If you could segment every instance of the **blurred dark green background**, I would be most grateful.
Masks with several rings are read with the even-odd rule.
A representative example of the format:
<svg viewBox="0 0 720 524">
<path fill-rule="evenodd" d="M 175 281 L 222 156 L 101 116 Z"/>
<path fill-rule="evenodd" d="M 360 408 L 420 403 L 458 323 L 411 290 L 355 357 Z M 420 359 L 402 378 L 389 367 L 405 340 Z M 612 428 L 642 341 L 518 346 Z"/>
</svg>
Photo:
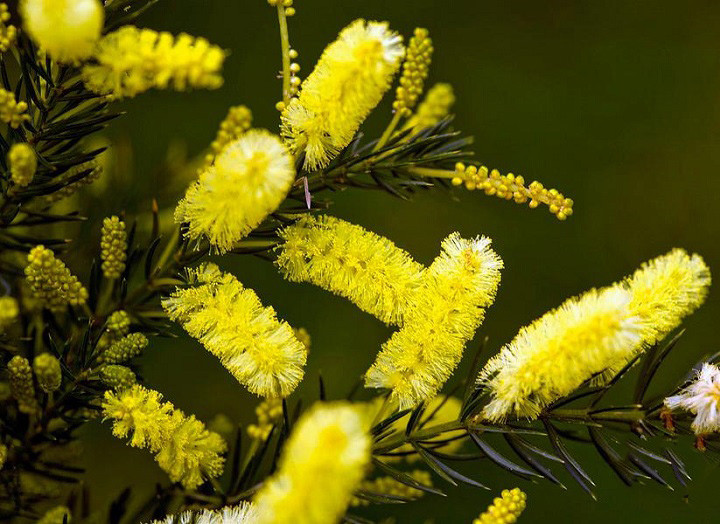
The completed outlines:
<svg viewBox="0 0 720 524">
<path fill-rule="evenodd" d="M 576 201 L 575 215 L 561 223 L 543 209 L 533 210 L 476 193 L 459 192 L 456 200 L 441 192 L 424 193 L 408 204 L 382 193 L 358 192 L 335 194 L 333 213 L 387 236 L 426 264 L 438 253 L 440 241 L 450 232 L 490 235 L 506 266 L 498 298 L 479 334 L 489 336 L 493 353 L 521 327 L 572 294 L 619 279 L 647 259 L 678 245 L 702 254 L 713 270 L 720 272 L 718 192 L 720 188 L 720 3 L 713 1 L 576 1 L 296 0 L 297 16 L 290 20 L 291 38 L 306 76 L 322 50 L 344 25 L 358 17 L 386 20 L 407 36 L 415 26 L 428 27 L 436 48 L 430 81 L 451 81 L 458 97 L 456 126 L 475 136 L 477 155 L 485 164 L 554 186 Z M 192 155 L 207 147 L 229 105 L 243 103 L 254 110 L 256 126 L 276 129 L 279 56 L 275 13 L 263 0 L 163 0 L 142 18 L 139 25 L 203 36 L 232 51 L 226 63 L 224 88 L 214 92 L 150 93 L 124 104 L 130 114 L 113 125 L 110 136 L 133 140 L 136 170 L 130 186 L 115 188 L 110 213 L 132 206 L 139 196 L 162 190 L 153 174 L 171 142 L 183 141 Z M 546 483 L 534 485 L 508 476 L 487 464 L 475 465 L 474 476 L 496 490 L 517 485 L 528 492 L 529 506 L 522 522 L 718 522 L 720 474 L 711 456 L 699 456 L 686 442 L 684 450 L 695 477 L 690 487 L 671 492 L 655 485 L 626 488 L 593 453 L 580 454 L 598 485 L 599 502 L 594 502 L 569 481 L 567 492 Z M 314 399 L 318 373 L 321 369 L 331 395 L 340 397 L 368 366 L 391 331 L 344 300 L 307 285 L 287 284 L 267 262 L 252 258 L 233 260 L 221 260 L 293 325 L 306 327 L 314 338 L 303 395 Z M 182 408 L 207 421 L 220 412 L 246 424 L 254 419 L 251 397 L 197 343 L 184 338 L 154 343 L 144 361 L 146 380 Z M 88 481 L 97 498 L 116 496 L 125 485 L 132 484 L 136 496 L 164 477 L 146 452 L 132 449 L 110 436 L 107 424 L 88 430 Z M 495 493 L 457 488 L 448 499 L 427 498 L 408 507 L 386 507 L 364 513 L 370 517 L 395 514 L 400 522 L 468 522 L 485 508 Z M 720 302 L 712 292 L 705 306 L 687 322 L 688 332 L 661 378 L 668 385 L 705 353 L 715 352 Z M 387 99 L 364 127 L 371 134 L 381 130 L 389 115 Z"/>
</svg>

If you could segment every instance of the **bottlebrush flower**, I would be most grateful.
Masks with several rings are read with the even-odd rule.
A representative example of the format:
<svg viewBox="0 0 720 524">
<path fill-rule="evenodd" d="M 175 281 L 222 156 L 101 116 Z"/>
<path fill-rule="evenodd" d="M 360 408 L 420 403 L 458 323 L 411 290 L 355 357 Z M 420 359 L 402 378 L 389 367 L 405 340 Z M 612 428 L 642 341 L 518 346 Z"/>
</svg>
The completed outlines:
<svg viewBox="0 0 720 524">
<path fill-rule="evenodd" d="M 388 324 L 399 325 L 421 280 L 424 268 L 412 259 L 408 253 L 394 245 L 390 240 L 348 222 L 329 216 L 312 217 L 308 216 L 281 231 L 280 236 L 285 242 L 278 247 L 279 252 L 276 264 L 286 279 L 293 282 L 309 282 L 348 299 L 360 308 Z"/>
<path fill-rule="evenodd" d="M 198 285 L 184 289 L 178 289 L 168 298 L 163 301 L 163 306 L 171 319 L 180 323 L 190 335 L 198 339 L 208 351 L 215 355 L 235 378 L 253 393 L 268 397 L 287 396 L 293 391 L 303 377 L 307 354 L 305 347 L 294 334 L 293 330 L 286 322 L 278 320 L 272 307 L 263 307 L 257 295 L 251 290 L 245 288 L 233 275 L 221 273 L 214 263 L 201 266 L 190 276 Z"/>
<path fill-rule="evenodd" d="M 678 394 L 664 399 L 664 405 L 671 410 L 686 410 L 696 415 L 691 425 L 692 430 L 698 435 L 706 435 L 720 431 L 720 369 L 717 365 L 705 363 L 695 379 Z"/>
<path fill-rule="evenodd" d="M 350 502 L 353 492 L 359 485 L 363 478 L 371 457 L 371 439 L 369 435 L 365 409 L 342 402 L 332 403 L 318 403 L 300 418 L 284 447 L 277 472 L 266 481 L 253 500 L 257 510 L 257 524 L 329 524 L 339 521 Z"/>
<path fill-rule="evenodd" d="M 285 197 L 295 177 L 293 159 L 278 137 L 263 130 L 251 130 L 225 147 L 212 166 L 207 167 L 200 175 L 199 179 L 188 189 L 184 198 L 179 203 L 175 212 L 175 221 L 188 224 L 187 238 L 196 239 L 204 236 L 220 252 L 226 252 L 261 223 L 271 212 L 275 211 Z"/>
<path fill-rule="evenodd" d="M 371 22 L 357 20 L 343 30 L 336 41 L 327 47 L 312 73 L 302 83 L 299 96 L 291 101 L 282 114 L 282 132 L 294 154 L 305 153 L 305 168 L 316 169 L 326 166 L 335 155 L 349 144 L 361 124 L 389 88 L 393 76 L 399 68 L 404 52 L 401 36 L 390 30 L 387 23 Z"/>
<path fill-rule="evenodd" d="M 372 367 L 366 372 L 365 383 L 367 387 L 392 389 L 392 397 L 398 401 L 401 409 L 412 407 L 435 396 L 460 361 L 466 343 L 471 339 L 482 322 L 485 308 L 492 304 L 500 279 L 502 260 L 490 247 L 490 239 L 483 237 L 467 240 L 455 233 L 443 240 L 441 253 L 424 274 L 421 287 L 414 293 L 412 305 L 405 316 L 403 327 L 386 342 Z"/>
<path fill-rule="evenodd" d="M 229 506 L 218 510 L 189 511 L 176 515 L 167 516 L 163 521 L 155 520 L 150 524 L 255 524 L 257 516 L 254 505 L 247 502 L 243 502 L 236 506 L 232 507 Z"/>
</svg>

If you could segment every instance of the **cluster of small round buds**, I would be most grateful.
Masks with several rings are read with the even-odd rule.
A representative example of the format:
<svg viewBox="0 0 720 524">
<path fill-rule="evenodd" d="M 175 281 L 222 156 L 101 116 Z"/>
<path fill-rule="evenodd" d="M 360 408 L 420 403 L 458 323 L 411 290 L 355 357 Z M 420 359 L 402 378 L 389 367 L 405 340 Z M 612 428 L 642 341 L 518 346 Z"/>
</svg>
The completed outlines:
<svg viewBox="0 0 720 524">
<path fill-rule="evenodd" d="M 105 277 L 109 279 L 119 278 L 125 269 L 127 245 L 127 236 L 125 223 L 116 216 L 111 216 L 103 220 L 101 236 L 101 248 L 102 270 Z"/>
<path fill-rule="evenodd" d="M 425 79 L 427 78 L 433 50 L 432 41 L 427 30 L 422 28 L 416 28 L 409 42 L 403 66 L 403 70 L 396 93 L 396 99 L 392 106 L 395 111 L 406 117 L 410 116 L 423 90 Z"/>
<path fill-rule="evenodd" d="M 289 69 L 290 75 L 289 84 L 289 96 L 294 97 L 298 94 L 302 80 L 298 74 L 301 68 L 299 64 L 295 60 L 299 57 L 298 52 L 294 49 L 289 49 L 289 57 L 291 61 Z M 283 101 L 279 101 L 275 106 L 278 111 L 284 111 L 286 107 L 286 103 Z"/>
<path fill-rule="evenodd" d="M 101 380 L 110 388 L 118 392 L 129 388 L 136 384 L 137 379 L 133 371 L 128 367 L 120 365 L 106 365 L 101 367 L 99 372 Z"/>
<path fill-rule="evenodd" d="M 17 28 L 11 24 L 7 24 L 11 17 L 8 7 L 6 3 L 0 3 L 0 52 L 6 52 L 14 43 L 17 36 Z"/>
<path fill-rule="evenodd" d="M 37 160 L 35 152 L 32 146 L 24 142 L 20 142 L 12 145 L 8 154 L 7 158 L 13 183 L 18 186 L 25 187 L 29 185 L 37 169 Z"/>
<path fill-rule="evenodd" d="M 1 470 L 4 466 L 7 460 L 8 454 L 8 448 L 4 444 L 0 444 L 0 468 Z"/>
<path fill-rule="evenodd" d="M 221 123 L 215 139 L 210 146 L 211 150 L 206 157 L 206 164 L 212 163 L 214 159 L 228 144 L 244 135 L 252 127 L 252 113 L 250 109 L 243 105 L 237 105 L 230 108 L 225 118 Z"/>
<path fill-rule="evenodd" d="M 28 107 L 27 103 L 23 101 L 17 102 L 13 93 L 4 89 L 0 88 L 0 120 L 7 124 L 13 128 L 18 128 L 22 123 L 30 118 L 25 112 L 27 111 Z"/>
<path fill-rule="evenodd" d="M 526 506 L 526 494 L 517 488 L 510 490 L 503 490 L 500 497 L 495 498 L 492 504 L 488 507 L 486 511 L 473 521 L 473 524 L 511 524 L 515 523 L 520 515 L 524 510 Z"/>
<path fill-rule="evenodd" d="M 99 363 L 110 364 L 116 364 L 124 362 L 137 356 L 148 346 L 148 339 L 141 333 L 132 333 L 115 342 L 106 350 L 98 358 Z"/>
<path fill-rule="evenodd" d="M 106 324 L 106 330 L 115 335 L 124 336 L 128 334 L 131 323 L 130 315 L 125 310 L 119 310 L 112 313 L 108 318 Z"/>
<path fill-rule="evenodd" d="M 8 362 L 7 367 L 12 395 L 17 401 L 19 410 L 24 413 L 34 413 L 39 409 L 39 405 L 35 397 L 31 366 L 28 360 L 22 356 L 16 355 Z"/>
<path fill-rule="evenodd" d="M 268 0 L 268 5 L 276 7 L 285 7 L 285 14 L 288 16 L 293 16 L 295 13 L 295 9 L 293 6 L 293 0 Z"/>
<path fill-rule="evenodd" d="M 545 189 L 541 183 L 535 181 L 526 187 L 524 177 L 512 174 L 502 175 L 497 169 L 489 170 L 484 166 L 465 166 L 462 162 L 455 165 L 455 172 L 451 183 L 456 186 L 464 185 L 467 190 L 482 190 L 488 195 L 508 200 L 512 200 L 519 204 L 528 203 L 530 208 L 535 208 L 541 203 L 547 205 L 551 213 L 562 221 L 572 214 L 573 201 L 554 189 Z"/>
<path fill-rule="evenodd" d="M 424 492 L 401 482 L 390 476 L 384 476 L 371 480 L 366 480 L 362 482 L 360 489 L 380 494 L 409 499 L 416 499 L 422 497 Z M 427 486 L 432 486 L 432 478 L 429 472 L 422 470 L 415 470 L 408 473 L 408 475 L 418 482 Z M 368 500 L 358 497 L 354 497 L 351 501 L 351 506 L 366 506 L 370 504 Z"/>
<path fill-rule="evenodd" d="M 66 305 L 84 305 L 88 298 L 88 292 L 70 271 L 61 260 L 57 259 L 52 251 L 39 244 L 28 253 L 28 265 L 25 269 L 26 279 L 34 296 L 42 301 L 44 306 L 55 310 L 60 310 Z"/>
<path fill-rule="evenodd" d="M 0 297 L 0 334 L 4 332 L 7 328 L 13 324 L 19 315 L 19 306 L 17 300 L 10 296 Z"/>
<path fill-rule="evenodd" d="M 39 385 L 42 390 L 47 393 L 53 392 L 60 388 L 62 377 L 61 367 L 57 358 L 49 353 L 44 353 L 35 357 L 33 361 L 33 369 Z"/>
<path fill-rule="evenodd" d="M 281 419 L 283 415 L 282 399 L 278 398 L 268 398 L 260 403 L 255 410 L 258 421 L 258 423 L 249 425 L 247 431 L 250 438 L 257 440 L 263 440 L 267 438 L 275 423 Z"/>
</svg>

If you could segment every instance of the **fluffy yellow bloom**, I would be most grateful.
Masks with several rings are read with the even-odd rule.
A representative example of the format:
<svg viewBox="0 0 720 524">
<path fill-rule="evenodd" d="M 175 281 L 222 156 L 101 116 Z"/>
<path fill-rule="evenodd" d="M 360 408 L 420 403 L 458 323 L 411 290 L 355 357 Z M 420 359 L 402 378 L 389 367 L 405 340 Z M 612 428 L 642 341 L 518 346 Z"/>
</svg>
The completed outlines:
<svg viewBox="0 0 720 524">
<path fill-rule="evenodd" d="M 213 165 L 206 168 L 195 183 L 188 188 L 184 198 L 179 203 L 175 212 L 175 222 L 188 224 L 187 237 L 194 240 L 204 236 L 220 252 L 226 252 L 260 224 L 271 212 L 275 211 L 285 197 L 295 177 L 293 159 L 279 138 L 264 130 L 251 130 L 224 148 Z"/>
<path fill-rule="evenodd" d="M 587 380 L 620 362 L 625 363 L 632 357 L 641 342 L 642 321 L 630 312 L 631 293 L 617 286 L 598 291 L 591 290 L 577 298 L 571 298 L 530 325 L 522 328 L 513 341 L 507 345 L 489 361 L 479 375 L 478 381 L 489 389 L 492 399 L 483 412 L 484 416 L 492 421 L 502 420 L 510 415 L 533 418 L 548 404 L 570 393 Z"/>
<path fill-rule="evenodd" d="M 216 89 L 224 83 L 220 73 L 226 52 L 204 39 L 182 34 L 176 37 L 169 33 L 137 28 L 133 26 L 124 26 L 101 38 L 93 55 L 93 62 L 85 65 L 82 70 L 83 80 L 89 89 L 99 94 L 110 95 L 115 98 L 132 97 L 153 88 L 163 89 L 170 88 L 181 91 L 190 88 Z"/>
<path fill-rule="evenodd" d="M 0 335 L 15 322 L 19 314 L 19 308 L 17 300 L 15 298 L 8 296 L 0 297 Z"/>
<path fill-rule="evenodd" d="M 285 242 L 279 246 L 277 264 L 285 278 L 294 282 L 309 282 L 350 300 L 361 309 L 375 316 L 385 323 L 399 325 L 422 279 L 424 267 L 412 259 L 408 253 L 396 246 L 388 239 L 368 231 L 361 227 L 336 218 L 327 216 L 313 217 L 307 216 L 282 231 L 280 235 Z"/>
<path fill-rule="evenodd" d="M 19 127 L 24 121 L 30 118 L 26 112 L 28 108 L 26 101 L 17 101 L 14 94 L 10 91 L 0 88 L 0 121 L 4 122 L 14 129 Z"/>
<path fill-rule="evenodd" d="M 173 515 L 169 516 L 163 520 L 155 520 L 150 524 L 188 524 L 192 523 L 197 524 L 255 524 L 257 516 L 255 506 L 247 502 L 243 502 L 238 505 L 233 507 L 228 506 L 218 510 L 206 510 L 195 512 L 188 511 L 177 515 Z"/>
<path fill-rule="evenodd" d="M 258 514 L 256 524 L 330 524 L 338 522 L 351 500 L 352 494 L 361 482 L 371 458 L 371 443 L 365 409 L 342 402 L 332 403 L 318 403 L 300 418 L 284 447 L 277 472 L 266 481 L 254 499 Z"/>
<path fill-rule="evenodd" d="M 214 159 L 226 146 L 246 133 L 250 128 L 252 124 L 252 113 L 249 108 L 243 105 L 239 105 L 230 108 L 225 118 L 221 123 L 215 139 L 211 144 L 210 151 L 206 157 L 206 164 L 212 163 Z"/>
<path fill-rule="evenodd" d="M 297 338 L 288 324 L 277 319 L 272 307 L 263 307 L 257 295 L 251 290 L 245 288 L 233 275 L 221 273 L 215 264 L 206 264 L 197 269 L 191 276 L 198 286 L 177 290 L 168 298 L 163 301 L 163 306 L 171 319 L 180 323 L 190 335 L 198 339 L 208 351 L 215 355 L 235 378 L 253 393 L 268 397 L 285 397 L 293 391 L 303 377 L 307 353 L 304 346 Z"/>
<path fill-rule="evenodd" d="M 291 101 L 282 114 L 282 131 L 294 153 L 305 153 L 305 166 L 309 169 L 317 169 L 325 166 L 344 148 L 349 144 L 361 124 L 378 103 L 389 87 L 393 76 L 398 69 L 404 53 L 401 36 L 390 30 L 387 23 L 369 22 L 357 20 L 344 29 L 337 40 L 328 46 L 313 71 L 302 84 L 299 96 Z"/>
<path fill-rule="evenodd" d="M 224 462 L 223 454 L 227 447 L 225 441 L 217 434 L 206 429 L 203 423 L 191 416 L 187 416 L 168 402 L 163 402 L 162 397 L 158 392 L 136 385 L 119 392 L 106 392 L 102 406 L 105 417 L 114 421 L 113 434 L 122 439 L 133 433 L 129 444 L 136 447 L 145 447 L 156 453 L 155 459 L 163 470 L 167 472 L 172 482 L 179 482 L 189 489 L 195 489 L 207 478 L 215 478 L 222 473 Z"/>
<path fill-rule="evenodd" d="M 515 523 L 526 507 L 526 494 L 517 488 L 510 490 L 503 490 L 500 497 L 496 497 L 492 503 L 483 514 L 473 521 L 473 524 L 510 524 Z"/>
<path fill-rule="evenodd" d="M 102 4 L 99 0 L 21 0 L 20 6 L 25 28 L 35 42 L 56 59 L 63 62 L 73 62 L 87 58 L 91 55 L 95 44 L 100 36 L 104 21 L 104 10 Z"/>
<path fill-rule="evenodd" d="M 392 399 L 398 401 L 401 409 L 414 406 L 435 396 L 460 361 L 465 345 L 474 335 L 484 317 L 484 309 L 492 304 L 500 279 L 502 260 L 490 247 L 490 239 L 483 237 L 467 240 L 454 233 L 443 241 L 441 253 L 424 274 L 421 288 L 415 292 L 412 306 L 407 313 L 403 327 L 386 342 L 372 367 L 366 372 L 365 383 L 367 387 L 392 389 Z"/>
<path fill-rule="evenodd" d="M 415 113 L 406 123 L 404 129 L 413 128 L 413 132 L 417 133 L 422 130 L 435 125 L 449 115 L 450 110 L 455 102 L 455 97 L 453 89 L 450 84 L 442 83 L 438 83 L 428 90 L 427 94 Z"/>
<path fill-rule="evenodd" d="M 24 142 L 12 144 L 7 157 L 13 183 L 19 186 L 24 187 L 30 184 L 37 168 L 37 160 L 35 152 L 32 146 Z"/>
<path fill-rule="evenodd" d="M 711 283 L 710 270 L 702 258 L 696 254 L 689 255 L 684 249 L 676 249 L 647 262 L 623 283 L 631 291 L 630 311 L 646 322 L 647 330 L 643 335 L 647 344 L 652 344 L 679 326 L 682 319 L 696 310 L 704 301 Z"/>
<path fill-rule="evenodd" d="M 121 220 L 116 216 L 111 216 L 103 220 L 101 236 L 101 248 L 102 270 L 105 277 L 110 279 L 119 278 L 125 269 L 126 254 L 127 248 L 127 236 L 125 222 Z"/>
<path fill-rule="evenodd" d="M 25 269 L 26 278 L 34 296 L 42 301 L 43 305 L 53 310 L 60 310 L 67 305 L 82 305 L 87 301 L 88 295 L 87 291 L 61 260 L 57 259 L 52 251 L 39 244 L 28 253 L 28 264 Z"/>
<path fill-rule="evenodd" d="M 7 367 L 8 374 L 12 396 L 17 400 L 19 412 L 31 414 L 39 410 L 39 405 L 35 397 L 35 392 L 32 375 L 32 369 L 28 360 L 22 356 L 16 355 L 8 362 Z"/>
<path fill-rule="evenodd" d="M 38 384 L 42 390 L 48 393 L 55 391 L 60 387 L 62 379 L 62 374 L 60 364 L 56 357 L 48 353 L 44 353 L 35 357 L 33 363 L 33 368 Z"/>
</svg>

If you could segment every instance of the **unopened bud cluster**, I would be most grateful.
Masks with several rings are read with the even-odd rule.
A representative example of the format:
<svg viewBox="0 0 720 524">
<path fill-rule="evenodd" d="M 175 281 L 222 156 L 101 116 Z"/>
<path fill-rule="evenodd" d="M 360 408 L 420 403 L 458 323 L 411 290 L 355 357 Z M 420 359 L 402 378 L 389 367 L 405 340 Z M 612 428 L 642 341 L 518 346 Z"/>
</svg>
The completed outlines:
<svg viewBox="0 0 720 524">
<path fill-rule="evenodd" d="M 137 381 L 135 374 L 130 368 L 120 365 L 106 365 L 101 368 L 99 373 L 102 381 L 110 388 L 118 392 L 132 387 Z"/>
<path fill-rule="evenodd" d="M 147 347 L 148 343 L 146 336 L 141 333 L 132 333 L 115 342 L 105 351 L 99 356 L 99 362 L 107 364 L 116 364 L 124 362 L 137 356 Z"/>
<path fill-rule="evenodd" d="M 214 159 L 228 144 L 244 135 L 246 131 L 250 129 L 252 124 L 252 113 L 250 109 L 243 105 L 239 105 L 230 108 L 225 118 L 221 123 L 215 139 L 210 146 L 211 151 L 206 157 L 206 164 L 212 163 Z"/>
<path fill-rule="evenodd" d="M 20 412 L 31 414 L 36 412 L 39 408 L 35 395 L 32 374 L 32 370 L 29 362 L 26 358 L 16 355 L 8 362 L 7 367 L 12 396 L 16 399 Z"/>
<path fill-rule="evenodd" d="M 62 374 L 60 364 L 56 357 L 48 353 L 44 353 L 36 356 L 33 362 L 33 369 L 39 385 L 44 392 L 49 393 L 56 391 L 60 387 L 62 379 Z"/>
<path fill-rule="evenodd" d="M 248 434 L 252 439 L 263 440 L 268 437 L 273 426 L 277 422 L 282 418 L 283 414 L 282 400 L 278 398 L 268 398 L 260 403 L 255 410 L 258 419 L 258 423 L 249 425 L 247 429 Z"/>
<path fill-rule="evenodd" d="M 410 116 L 423 90 L 425 79 L 427 78 L 433 50 L 432 42 L 427 29 L 416 28 L 407 48 L 405 60 L 403 64 L 403 70 L 396 93 L 396 99 L 392 108 L 406 118 Z"/>
<path fill-rule="evenodd" d="M 6 52 L 14 43 L 17 36 L 17 29 L 14 25 L 6 23 L 12 18 L 6 3 L 0 3 L 0 52 Z"/>
<path fill-rule="evenodd" d="M 131 323 L 131 319 L 128 313 L 123 310 L 119 310 L 112 313 L 108 318 L 106 324 L 106 330 L 115 335 L 124 336 L 128 334 Z"/>
<path fill-rule="evenodd" d="M 37 159 L 34 149 L 28 144 L 24 142 L 20 142 L 15 144 L 11 147 L 7 158 L 13 183 L 22 187 L 28 186 L 32 180 L 37 168 Z"/>
<path fill-rule="evenodd" d="M 486 511 L 473 521 L 473 524 L 510 524 L 515 523 L 520 515 L 524 510 L 526 506 L 526 494 L 517 488 L 510 490 L 503 490 L 501 496 L 494 499 L 493 504 L 488 507 Z"/>
<path fill-rule="evenodd" d="M 0 334 L 4 332 L 7 328 L 15 322 L 19 314 L 19 309 L 17 300 L 15 298 L 8 296 L 0 297 Z"/>
<path fill-rule="evenodd" d="M 268 0 L 268 4 L 271 6 L 285 7 L 285 14 L 288 16 L 293 16 L 295 13 L 295 9 L 293 6 L 293 0 Z"/>
<path fill-rule="evenodd" d="M 101 248 L 102 270 L 105 277 L 111 279 L 115 279 L 120 277 L 125 269 L 127 245 L 127 236 L 125 223 L 116 216 L 112 216 L 104 219 L 102 228 L 101 239 Z"/>
<path fill-rule="evenodd" d="M 0 120 L 13 128 L 18 128 L 24 121 L 29 119 L 29 115 L 26 114 L 28 107 L 27 103 L 23 101 L 18 102 L 13 93 L 4 89 L 0 88 Z"/>
<path fill-rule="evenodd" d="M 87 291 L 61 260 L 57 259 L 52 251 L 39 244 L 31 250 L 28 256 L 28 265 L 25 269 L 26 278 L 33 294 L 42 301 L 44 306 L 54 310 L 61 309 L 66 305 L 81 305 L 86 303 L 88 296 Z"/>
</svg>

